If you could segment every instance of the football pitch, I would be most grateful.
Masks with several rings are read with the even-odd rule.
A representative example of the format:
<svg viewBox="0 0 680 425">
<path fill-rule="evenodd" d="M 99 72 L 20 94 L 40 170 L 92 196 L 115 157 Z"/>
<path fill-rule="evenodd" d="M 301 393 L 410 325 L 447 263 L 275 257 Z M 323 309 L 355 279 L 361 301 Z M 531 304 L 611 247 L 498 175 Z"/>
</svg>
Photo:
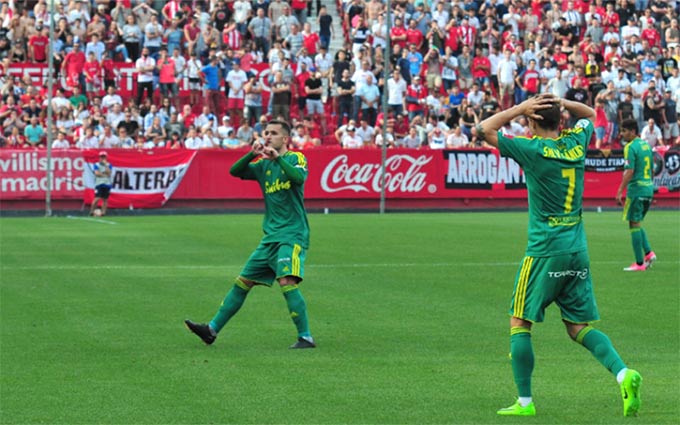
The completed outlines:
<svg viewBox="0 0 680 425">
<path fill-rule="evenodd" d="M 615 379 L 584 348 L 568 339 L 555 305 L 548 308 L 545 323 L 535 326 L 532 337 L 536 359 L 533 386 L 537 418 L 500 418 L 494 412 L 513 403 L 516 395 L 509 358 L 509 307 L 514 278 L 526 244 L 527 213 L 310 214 L 312 236 L 301 287 L 307 302 L 312 332 L 319 346 L 314 350 L 288 350 L 297 336 L 279 288 L 254 288 L 241 310 L 209 347 L 184 328 L 182 319 L 209 321 L 261 236 L 261 215 L 152 216 L 88 218 L 2 218 L 0 224 L 0 422 L 4 424 L 197 424 L 201 423 L 376 424 L 520 424 L 677 424 L 680 413 L 680 216 L 676 211 L 651 211 L 644 225 L 659 260 L 645 273 L 626 273 L 621 270 L 632 262 L 630 235 L 618 212 L 584 213 L 595 289 L 602 320 L 594 325 L 608 334 L 627 365 L 642 372 L 642 411 L 637 419 L 622 417 L 621 397 Z"/>
</svg>

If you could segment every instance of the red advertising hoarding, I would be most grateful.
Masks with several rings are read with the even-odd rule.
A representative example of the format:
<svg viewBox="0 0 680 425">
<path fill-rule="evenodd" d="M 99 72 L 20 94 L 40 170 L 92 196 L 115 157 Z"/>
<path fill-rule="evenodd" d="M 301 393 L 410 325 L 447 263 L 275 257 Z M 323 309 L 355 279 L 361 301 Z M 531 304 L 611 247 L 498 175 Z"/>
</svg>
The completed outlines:
<svg viewBox="0 0 680 425">
<path fill-rule="evenodd" d="M 173 200 L 247 200 L 262 199 L 259 188 L 255 182 L 243 182 L 229 175 L 228 169 L 246 151 L 212 150 L 187 151 L 165 150 L 109 150 L 109 159 L 119 177 L 115 179 L 110 202 L 113 207 L 153 208 L 162 206 L 171 195 Z M 414 200 L 480 199 L 489 200 L 526 199 L 523 171 L 513 160 L 499 156 L 497 150 L 428 150 L 392 149 L 388 151 L 385 174 L 387 199 Z M 373 149 L 344 150 L 323 148 L 305 151 L 309 166 L 309 174 L 305 189 L 305 198 L 312 200 L 374 200 L 380 198 L 381 176 L 381 151 Z M 44 200 L 46 187 L 46 150 L 0 150 L 0 199 L 7 200 Z M 92 191 L 86 191 L 89 171 L 86 167 L 96 159 L 96 151 L 58 150 L 53 152 L 52 164 L 55 170 L 52 199 L 91 199 Z M 587 163 L 584 195 L 586 199 L 613 199 L 621 179 L 622 160 L 619 152 L 590 151 Z M 656 199 L 680 200 L 680 149 L 656 149 L 655 183 L 658 187 Z M 148 180 L 141 189 L 137 183 L 144 178 Z M 146 195 L 155 197 L 153 201 L 142 200 Z"/>
</svg>

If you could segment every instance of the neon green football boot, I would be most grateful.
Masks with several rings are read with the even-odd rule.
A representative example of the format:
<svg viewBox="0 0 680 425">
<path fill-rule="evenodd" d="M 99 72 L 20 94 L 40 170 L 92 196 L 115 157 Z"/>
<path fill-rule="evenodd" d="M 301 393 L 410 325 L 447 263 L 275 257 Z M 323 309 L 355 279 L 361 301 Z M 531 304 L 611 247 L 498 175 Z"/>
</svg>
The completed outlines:
<svg viewBox="0 0 680 425">
<path fill-rule="evenodd" d="M 642 379 L 640 373 L 634 370 L 630 369 L 626 371 L 623 381 L 620 386 L 623 403 L 623 412 L 624 416 L 636 416 L 641 406 L 640 389 Z"/>
<path fill-rule="evenodd" d="M 516 403 L 506 408 L 503 408 L 497 411 L 497 415 L 510 416 L 536 416 L 536 410 L 535 406 L 533 402 L 529 403 L 527 406 L 523 407 L 520 404 L 518 400 Z"/>
</svg>

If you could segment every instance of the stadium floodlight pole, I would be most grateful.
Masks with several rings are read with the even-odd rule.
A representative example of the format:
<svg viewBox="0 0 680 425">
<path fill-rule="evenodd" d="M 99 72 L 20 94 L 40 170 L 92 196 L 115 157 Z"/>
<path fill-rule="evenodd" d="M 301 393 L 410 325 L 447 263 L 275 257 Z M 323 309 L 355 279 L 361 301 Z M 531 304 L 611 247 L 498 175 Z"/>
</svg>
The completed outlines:
<svg viewBox="0 0 680 425">
<path fill-rule="evenodd" d="M 387 82 L 390 77 L 391 49 L 391 44 L 390 37 L 392 16 L 391 5 L 391 0 L 386 0 L 386 35 L 387 41 L 385 49 L 383 71 L 383 80 L 384 78 L 382 105 L 383 116 L 382 135 L 381 174 L 380 185 L 381 189 L 380 200 L 380 214 L 385 214 L 386 192 L 386 171 L 387 141 L 388 141 L 387 132 L 388 103 L 387 100 L 388 95 Z"/>
<path fill-rule="evenodd" d="M 48 58 L 48 73 L 47 77 L 48 85 L 47 123 L 47 162 L 46 166 L 47 180 L 45 207 L 45 216 L 48 217 L 52 216 L 51 195 L 53 177 L 52 162 L 52 150 L 53 134 L 52 129 L 53 109 L 52 102 L 53 98 L 54 72 L 54 22 L 55 0 L 50 0 L 49 20 L 50 18 L 49 27 Z"/>
</svg>

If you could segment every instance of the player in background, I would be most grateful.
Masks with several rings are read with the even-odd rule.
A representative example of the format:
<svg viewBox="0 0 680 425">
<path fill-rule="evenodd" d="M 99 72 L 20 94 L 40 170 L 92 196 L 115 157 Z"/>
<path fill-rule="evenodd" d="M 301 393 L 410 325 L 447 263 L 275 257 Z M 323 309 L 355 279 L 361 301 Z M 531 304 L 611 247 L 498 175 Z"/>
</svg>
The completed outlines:
<svg viewBox="0 0 680 425">
<path fill-rule="evenodd" d="M 624 205 L 623 221 L 629 221 L 629 226 L 635 260 L 629 267 L 624 268 L 625 271 L 646 271 L 657 258 L 649 243 L 646 233 L 641 224 L 652 202 L 654 190 L 652 178 L 654 169 L 653 151 L 648 143 L 640 138 L 637 120 L 627 119 L 621 123 L 621 137 L 626 143 L 624 150 L 625 163 L 623 177 L 615 198 L 620 205 Z M 623 196 L 624 190 L 626 191 L 625 205 Z"/>
<path fill-rule="evenodd" d="M 593 291 L 588 252 L 582 218 L 582 201 L 584 186 L 584 169 L 586 149 L 593 133 L 594 110 L 585 104 L 558 98 L 551 94 L 541 94 L 486 119 L 476 126 L 478 135 L 488 143 L 499 148 L 501 155 L 512 158 L 522 166 L 526 178 L 529 202 L 528 247 L 517 274 L 510 311 L 511 359 L 514 378 L 519 394 L 518 401 L 509 407 L 498 410 L 498 415 L 536 416 L 536 409 L 532 400 L 531 381 L 534 364 L 531 331 L 533 323 L 544 321 L 544 309 L 554 301 L 560 309 L 563 322 L 570 337 L 590 351 L 596 359 L 617 378 L 623 398 L 624 416 L 636 415 L 640 407 L 640 373 L 627 367 L 606 335 L 588 324 L 600 319 Z M 499 130 L 507 123 L 520 116 L 526 116 L 534 138 L 504 136 Z M 561 106 L 578 120 L 574 128 L 559 132 Z"/>
<path fill-rule="evenodd" d="M 305 181 L 308 173 L 306 159 L 303 153 L 288 151 L 287 146 L 290 141 L 290 126 L 284 121 L 271 120 L 267 125 L 263 135 L 264 145 L 258 142 L 254 143 L 251 150 L 231 167 L 230 174 L 245 180 L 256 180 L 259 184 L 265 200 L 265 214 L 263 222 L 264 236 L 259 245 L 251 255 L 210 324 L 201 324 L 186 320 L 185 325 L 208 345 L 214 342 L 218 333 L 242 306 L 250 290 L 256 285 L 272 286 L 274 279 L 278 281 L 293 321 L 297 329 L 299 339 L 290 348 L 312 348 L 316 346 L 309 330 L 306 304 L 298 286 L 303 279 L 305 255 L 309 245 L 309 227 L 303 200 Z"/>
<path fill-rule="evenodd" d="M 91 205 L 89 215 L 94 215 L 94 211 L 98 206 L 100 199 L 102 203 L 101 214 L 102 216 L 106 215 L 108 203 L 108 200 L 112 185 L 112 166 L 108 161 L 107 156 L 107 152 L 101 151 L 99 154 L 99 160 L 93 167 L 95 178 L 95 196 Z"/>
</svg>

